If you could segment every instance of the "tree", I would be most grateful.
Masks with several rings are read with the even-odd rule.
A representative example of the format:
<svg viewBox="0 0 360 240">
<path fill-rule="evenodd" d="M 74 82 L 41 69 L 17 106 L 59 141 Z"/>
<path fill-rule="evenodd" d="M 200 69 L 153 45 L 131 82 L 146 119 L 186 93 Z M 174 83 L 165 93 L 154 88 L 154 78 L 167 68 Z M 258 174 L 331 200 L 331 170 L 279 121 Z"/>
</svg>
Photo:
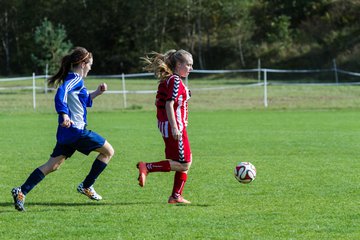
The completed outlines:
<svg viewBox="0 0 360 240">
<path fill-rule="evenodd" d="M 1 32 L 1 44 L 4 51 L 5 65 L 5 73 L 11 72 L 10 71 L 10 47 L 9 28 L 9 24 L 8 13 L 6 10 L 3 14 L 0 19 L 0 23 L 3 27 L 3 29 Z"/>
<path fill-rule="evenodd" d="M 280 67 L 329 66 L 329 62 L 335 57 L 341 65 L 353 69 L 359 65 L 360 28 L 358 23 L 360 6 L 360 0 L 225 0 L 179 0 L 175 1 L 165 0 L 134 0 L 130 1 L 116 0 L 97 1 L 83 0 L 79 1 L 61 0 L 54 1 L 42 0 L 31 1 L 17 0 L 0 0 L 0 74 L 28 74 L 39 68 L 43 69 L 48 62 L 51 67 L 51 72 L 55 69 L 62 55 L 72 46 L 68 40 L 92 51 L 96 62 L 92 74 L 105 74 L 137 72 L 143 70 L 139 57 L 151 51 L 162 52 L 172 48 L 189 50 L 193 55 L 195 68 L 213 69 L 224 68 L 225 69 L 256 66 L 258 57 L 266 67 L 276 66 Z M 60 24 L 55 27 L 50 22 Z"/>
<path fill-rule="evenodd" d="M 17 26 L 16 22 L 18 18 L 17 13 L 18 6 L 21 4 L 20 2 L 15 0 L 13 1 L 8 1 L 0 0 L 0 32 L 0 64 L 4 68 L 0 68 L 0 72 L 7 74 L 11 73 L 13 59 L 15 59 L 15 55 L 13 51 L 16 45 L 16 30 Z"/>
<path fill-rule="evenodd" d="M 45 18 L 40 26 L 36 27 L 34 38 L 36 44 L 39 49 L 36 54 L 32 54 L 31 56 L 33 60 L 40 69 L 45 70 L 47 63 L 49 67 L 49 73 L 55 73 L 59 66 L 62 57 L 69 52 L 73 45 L 70 41 L 66 41 L 67 35 L 66 31 L 64 26 L 60 24 L 55 28 L 52 23 Z"/>
<path fill-rule="evenodd" d="M 253 52 L 250 40 L 253 33 L 253 21 L 249 11 L 250 7 L 253 3 L 250 1 L 232 1 L 210 0 L 204 4 L 200 5 L 202 1 L 198 1 L 197 8 L 194 8 L 193 15 L 196 16 L 193 21 L 197 23 L 195 34 L 197 34 L 197 53 L 200 67 L 209 68 L 235 68 L 244 67 L 251 62 L 250 58 Z"/>
</svg>

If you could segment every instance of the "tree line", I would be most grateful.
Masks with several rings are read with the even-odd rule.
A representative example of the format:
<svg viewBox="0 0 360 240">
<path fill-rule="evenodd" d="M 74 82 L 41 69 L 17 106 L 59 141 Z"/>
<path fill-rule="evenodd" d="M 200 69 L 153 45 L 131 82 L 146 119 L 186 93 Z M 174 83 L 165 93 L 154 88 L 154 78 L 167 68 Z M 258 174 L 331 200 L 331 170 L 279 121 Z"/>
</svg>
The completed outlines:
<svg viewBox="0 0 360 240">
<path fill-rule="evenodd" d="M 360 67 L 360 26 L 357 21 L 360 17 L 360 1 L 356 0 L 222 0 L 134 0 L 130 1 L 118 0 L 0 0 L 0 75 L 4 76 L 26 74 L 33 72 L 43 74 L 48 63 L 50 74 L 57 68 L 62 55 L 74 46 L 82 46 L 93 52 L 94 58 L 93 73 L 104 74 L 128 73 L 142 71 L 140 57 L 152 51 L 162 52 L 171 49 L 186 49 L 194 55 L 194 68 L 199 69 L 235 69 L 256 67 L 259 58 L 265 68 L 327 68 L 331 66 L 332 60 L 336 58 L 339 66 L 355 71 Z"/>
</svg>

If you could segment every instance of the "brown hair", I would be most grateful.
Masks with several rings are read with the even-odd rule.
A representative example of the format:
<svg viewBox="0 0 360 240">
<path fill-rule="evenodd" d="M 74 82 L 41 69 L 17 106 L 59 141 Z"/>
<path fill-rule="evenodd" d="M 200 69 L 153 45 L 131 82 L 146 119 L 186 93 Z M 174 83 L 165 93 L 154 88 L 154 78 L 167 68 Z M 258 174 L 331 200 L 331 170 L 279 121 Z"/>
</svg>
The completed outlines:
<svg viewBox="0 0 360 240">
<path fill-rule="evenodd" d="M 67 55 L 66 55 L 62 58 L 61 65 L 57 73 L 48 79 L 48 85 L 51 86 L 58 86 L 62 84 L 68 73 L 73 67 L 77 66 L 83 62 L 87 63 L 90 61 L 88 60 L 92 58 L 92 53 L 86 50 L 85 48 L 81 47 L 76 47 Z"/>
<path fill-rule="evenodd" d="M 167 79 L 174 73 L 176 66 L 177 62 L 184 63 L 186 60 L 185 56 L 191 56 L 191 54 L 183 49 L 177 50 L 172 49 L 168 51 L 163 54 L 155 52 L 151 52 L 149 55 L 151 56 L 146 55 L 146 56 L 142 58 L 145 64 L 144 69 L 145 70 L 150 72 L 154 72 L 155 76 L 161 81 L 165 81 Z"/>
</svg>

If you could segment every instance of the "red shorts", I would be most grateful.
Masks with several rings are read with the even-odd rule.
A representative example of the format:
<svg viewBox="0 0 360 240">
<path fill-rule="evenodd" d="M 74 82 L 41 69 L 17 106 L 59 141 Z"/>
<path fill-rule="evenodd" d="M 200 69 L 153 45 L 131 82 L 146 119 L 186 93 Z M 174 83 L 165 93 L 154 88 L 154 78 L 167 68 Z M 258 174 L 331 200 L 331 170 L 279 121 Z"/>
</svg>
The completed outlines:
<svg viewBox="0 0 360 240">
<path fill-rule="evenodd" d="M 167 159 L 175 160 L 176 161 L 188 163 L 192 161 L 192 156 L 189 142 L 186 129 L 184 129 L 181 136 L 179 140 L 175 140 L 171 134 L 170 133 L 168 137 L 163 137 L 165 144 L 165 155 Z"/>
</svg>

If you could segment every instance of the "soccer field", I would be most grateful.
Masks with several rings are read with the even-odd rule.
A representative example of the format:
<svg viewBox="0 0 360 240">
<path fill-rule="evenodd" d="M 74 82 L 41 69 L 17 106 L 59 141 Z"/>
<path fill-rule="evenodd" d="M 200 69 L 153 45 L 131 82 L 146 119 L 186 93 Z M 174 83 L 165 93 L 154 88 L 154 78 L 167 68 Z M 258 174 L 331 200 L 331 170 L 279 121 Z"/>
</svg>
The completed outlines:
<svg viewBox="0 0 360 240">
<path fill-rule="evenodd" d="M 61 169 L 47 176 L 27 197 L 25 205 L 27 212 L 18 212 L 14 209 L 10 192 L 11 188 L 20 185 L 34 169 L 46 161 L 55 143 L 56 113 L 0 113 L 0 144 L 0 239 L 360 239 L 359 187 L 360 175 L 359 139 L 360 133 L 359 120 L 360 112 L 356 110 L 259 110 L 215 111 L 194 111 L 190 113 L 188 130 L 193 152 L 193 163 L 183 195 L 193 203 L 188 206 L 176 206 L 167 204 L 167 199 L 171 192 L 173 173 L 155 173 L 150 175 L 144 188 L 138 187 L 136 163 L 141 160 L 154 161 L 163 159 L 163 143 L 156 127 L 154 111 L 127 111 L 91 112 L 89 116 L 89 128 L 102 134 L 114 146 L 116 153 L 110 164 L 95 184 L 96 191 L 103 196 L 104 201 L 94 202 L 76 192 L 76 188 L 86 175 L 96 155 L 92 153 L 89 157 L 77 153 L 65 162 Z M 250 161 L 257 167 L 257 179 L 248 185 L 238 183 L 233 176 L 233 169 L 239 161 Z"/>
</svg>

